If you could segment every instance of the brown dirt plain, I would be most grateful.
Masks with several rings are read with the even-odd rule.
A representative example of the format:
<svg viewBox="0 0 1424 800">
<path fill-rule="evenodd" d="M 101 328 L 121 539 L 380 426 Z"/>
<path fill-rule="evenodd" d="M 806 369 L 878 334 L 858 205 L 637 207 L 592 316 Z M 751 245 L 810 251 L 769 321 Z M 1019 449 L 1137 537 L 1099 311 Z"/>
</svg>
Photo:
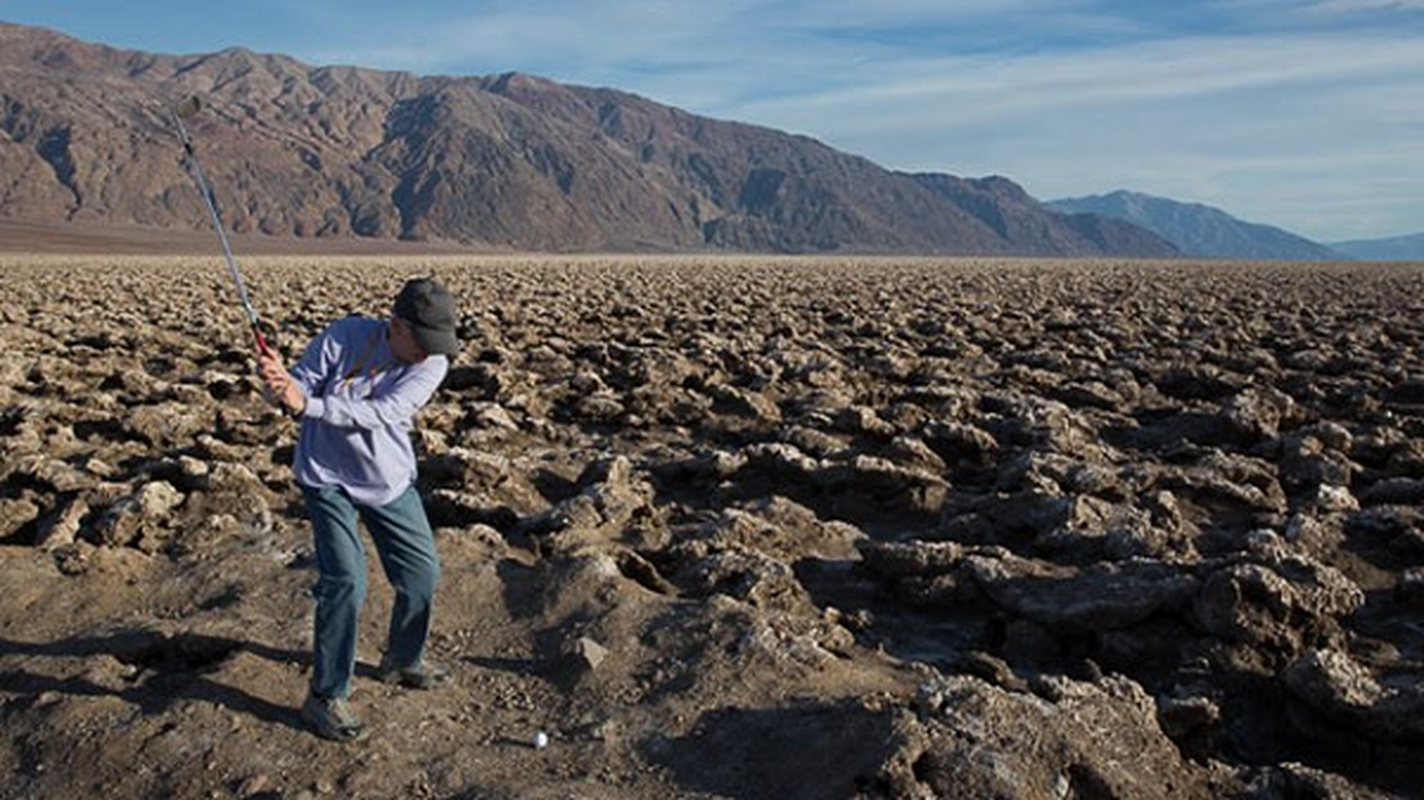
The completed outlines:
<svg viewBox="0 0 1424 800">
<path fill-rule="evenodd" d="M 373 573 L 353 703 L 373 729 L 362 745 L 325 743 L 301 726 L 311 628 L 312 546 L 289 468 L 296 427 L 262 404 L 235 300 L 219 257 L 0 255 L 0 797 L 735 798 L 1335 798 L 1424 796 L 1424 266 L 671 257 L 263 257 L 244 260 L 255 303 L 293 355 L 326 323 L 349 312 L 380 314 L 406 276 L 433 273 L 461 295 L 466 349 L 419 423 L 422 482 L 445 566 L 430 654 L 454 668 L 453 684 L 428 694 L 390 688 L 373 680 L 391 594 Z"/>
</svg>

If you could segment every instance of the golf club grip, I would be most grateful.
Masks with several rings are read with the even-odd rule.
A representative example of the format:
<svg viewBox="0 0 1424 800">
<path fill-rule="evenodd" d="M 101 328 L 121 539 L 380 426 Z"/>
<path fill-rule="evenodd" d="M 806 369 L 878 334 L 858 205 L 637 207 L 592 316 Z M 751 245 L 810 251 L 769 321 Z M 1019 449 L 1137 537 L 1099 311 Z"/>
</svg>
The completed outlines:
<svg viewBox="0 0 1424 800">
<path fill-rule="evenodd" d="M 273 348 L 269 344 L 263 332 L 258 324 L 254 323 L 252 326 L 252 331 L 254 335 L 259 353 L 264 354 L 270 354 L 274 352 Z"/>
</svg>

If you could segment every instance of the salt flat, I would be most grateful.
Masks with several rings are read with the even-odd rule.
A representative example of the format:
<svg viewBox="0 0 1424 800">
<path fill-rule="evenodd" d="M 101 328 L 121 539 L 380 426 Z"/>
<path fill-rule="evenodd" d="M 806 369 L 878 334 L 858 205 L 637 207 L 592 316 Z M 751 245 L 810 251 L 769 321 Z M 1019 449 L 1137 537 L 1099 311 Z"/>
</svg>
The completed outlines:
<svg viewBox="0 0 1424 800">
<path fill-rule="evenodd" d="M 323 325 L 347 313 L 380 314 L 405 277 L 432 273 L 462 298 L 464 351 L 419 423 L 422 483 L 445 566 L 431 649 L 456 670 L 453 685 L 433 694 L 405 694 L 360 675 L 354 703 L 374 729 L 366 745 L 337 747 L 304 732 L 296 710 L 306 690 L 312 549 L 289 467 L 296 426 L 262 404 L 243 320 L 219 258 L 0 254 L 0 688 L 2 796 L 759 797 L 1345 797 L 1406 795 L 1421 782 L 1424 567 L 1424 267 L 1171 262 L 602 256 L 292 256 L 243 259 L 254 303 L 292 357 Z M 382 577 L 372 578 L 359 659 L 376 664 L 390 598 Z"/>
</svg>

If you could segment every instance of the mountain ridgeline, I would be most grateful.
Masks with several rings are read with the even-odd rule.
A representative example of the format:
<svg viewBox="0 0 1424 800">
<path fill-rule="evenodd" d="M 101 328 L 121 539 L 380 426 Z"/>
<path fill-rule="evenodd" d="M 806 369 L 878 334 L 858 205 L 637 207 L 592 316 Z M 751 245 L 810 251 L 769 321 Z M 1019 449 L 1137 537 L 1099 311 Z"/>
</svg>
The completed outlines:
<svg viewBox="0 0 1424 800">
<path fill-rule="evenodd" d="M 167 107 L 190 94 L 202 97 L 207 108 L 187 122 L 230 229 L 279 237 L 431 241 L 486 248 L 557 251 L 706 251 L 1171 257 L 1178 253 L 1168 241 L 1125 222 L 1098 216 L 1052 212 L 1008 179 L 901 174 L 807 138 L 756 126 L 701 117 L 620 91 L 569 86 L 515 72 L 495 77 L 427 77 L 342 66 L 312 67 L 283 56 L 231 49 L 204 55 L 158 55 L 85 43 L 47 30 L 0 23 L 0 218 L 199 230 L 209 221 L 184 169 Z"/>
<path fill-rule="evenodd" d="M 1049 201 L 1047 207 L 1065 213 L 1086 213 L 1121 220 L 1153 232 L 1171 242 L 1185 255 L 1228 259 L 1307 261 L 1348 261 L 1350 257 L 1326 246 L 1272 226 L 1242 221 L 1219 209 L 1196 203 L 1186 203 L 1139 193 L 1118 190 L 1109 194 Z"/>
<path fill-rule="evenodd" d="M 1330 243 L 1331 248 L 1348 256 L 1361 261 L 1381 261 L 1424 262 L 1424 233 L 1369 240 L 1353 240 Z"/>
</svg>

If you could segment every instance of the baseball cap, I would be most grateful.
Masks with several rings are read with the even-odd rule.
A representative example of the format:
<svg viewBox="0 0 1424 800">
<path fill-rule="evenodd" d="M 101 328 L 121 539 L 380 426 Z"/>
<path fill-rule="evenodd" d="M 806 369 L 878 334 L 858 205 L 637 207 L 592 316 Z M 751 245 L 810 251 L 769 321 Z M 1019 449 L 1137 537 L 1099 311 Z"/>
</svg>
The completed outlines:
<svg viewBox="0 0 1424 800">
<path fill-rule="evenodd" d="M 453 298 L 445 286 L 431 278 L 417 278 L 406 282 L 395 301 L 393 313 L 411 326 L 414 337 L 427 354 L 453 355 L 458 353 L 460 345 L 456 334 L 457 315 Z"/>
</svg>

